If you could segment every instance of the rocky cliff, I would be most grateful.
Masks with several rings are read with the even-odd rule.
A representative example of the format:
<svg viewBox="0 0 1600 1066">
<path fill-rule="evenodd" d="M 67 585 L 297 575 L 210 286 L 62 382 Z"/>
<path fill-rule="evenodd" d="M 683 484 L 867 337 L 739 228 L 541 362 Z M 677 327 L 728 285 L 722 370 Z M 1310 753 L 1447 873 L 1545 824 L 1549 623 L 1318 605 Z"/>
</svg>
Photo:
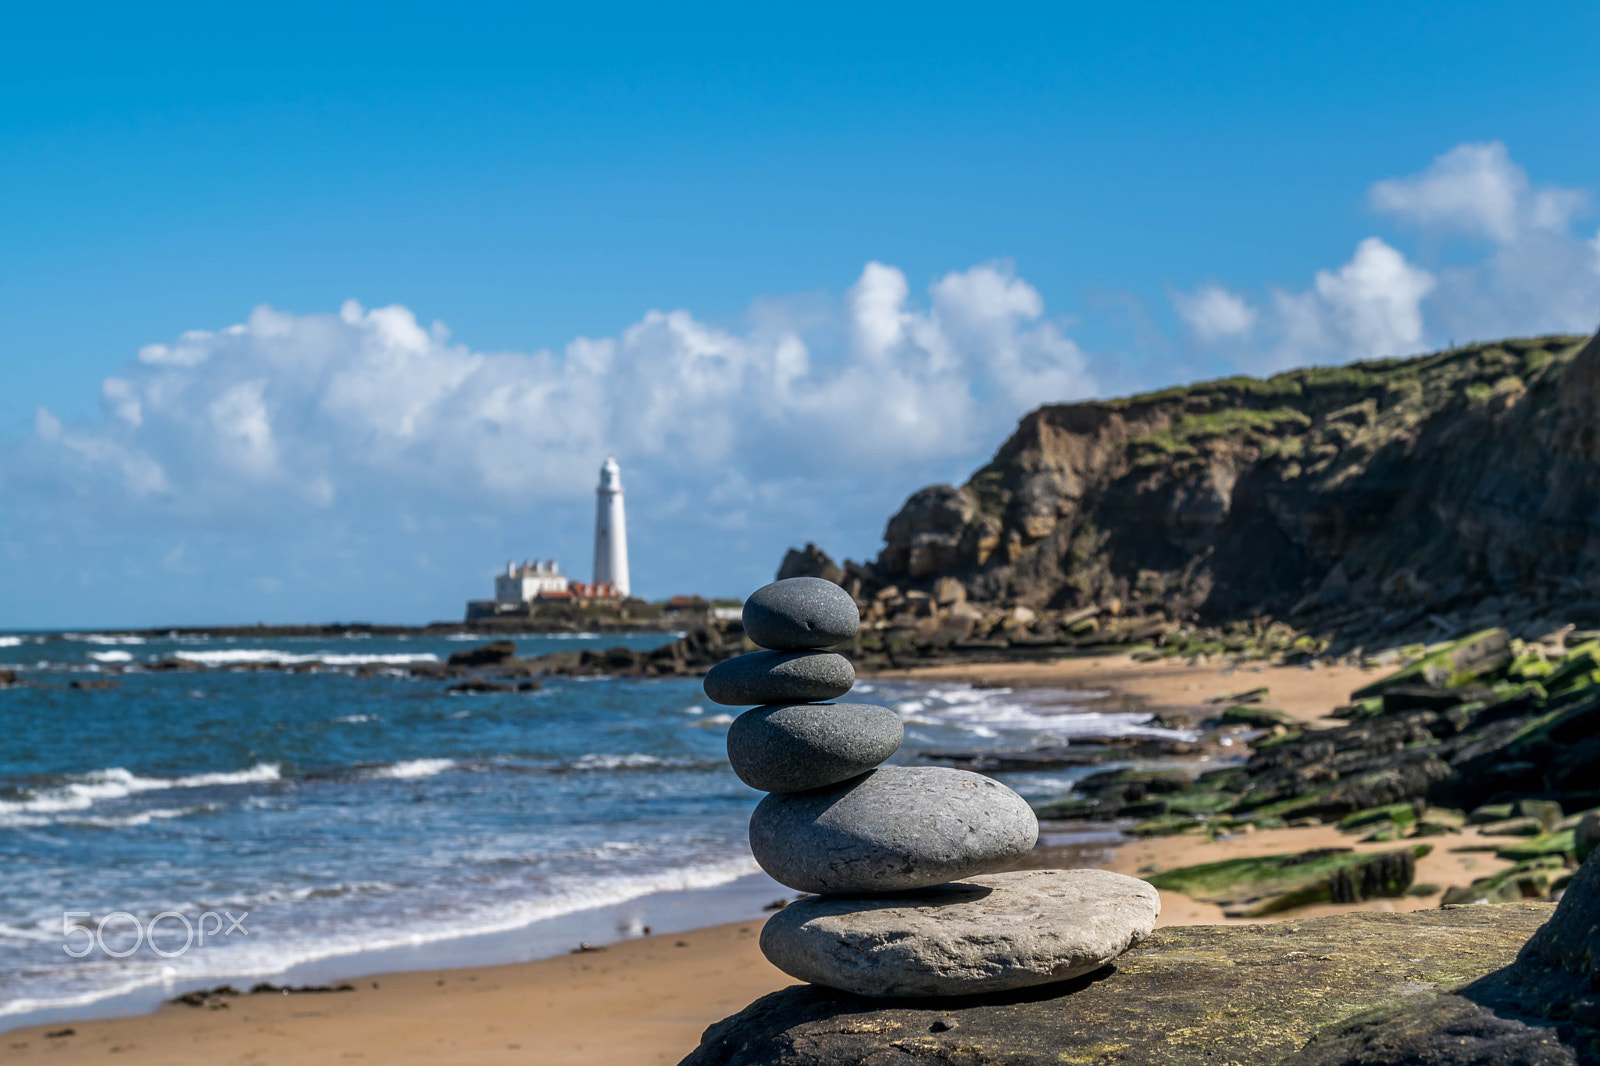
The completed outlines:
<svg viewBox="0 0 1600 1066">
<path fill-rule="evenodd" d="M 888 523 L 883 550 L 874 562 L 833 568 L 864 603 L 886 589 L 927 592 L 932 600 L 1057 613 L 1083 610 L 1212 625 L 1268 617 L 1288 620 L 1300 631 L 1428 636 L 1483 620 L 1524 624 L 1599 623 L 1600 619 L 1600 339 L 1548 336 L 1464 347 L 1417 358 L 1298 370 L 1265 379 L 1233 378 L 1118 400 L 1044 406 L 1027 415 L 991 461 L 960 487 L 937 485 L 917 491 Z M 788 572 L 819 572 L 825 560 L 793 553 Z"/>
</svg>

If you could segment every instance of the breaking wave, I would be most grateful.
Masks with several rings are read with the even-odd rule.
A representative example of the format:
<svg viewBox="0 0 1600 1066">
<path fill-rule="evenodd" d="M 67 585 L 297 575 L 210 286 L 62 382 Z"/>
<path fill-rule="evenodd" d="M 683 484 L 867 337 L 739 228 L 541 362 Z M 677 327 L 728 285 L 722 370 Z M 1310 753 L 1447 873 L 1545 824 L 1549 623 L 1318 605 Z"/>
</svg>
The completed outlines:
<svg viewBox="0 0 1600 1066">
<path fill-rule="evenodd" d="M 210 787 L 268 782 L 280 779 L 279 765 L 259 763 L 246 770 L 197 774 L 173 778 L 142 777 L 120 767 L 90 771 L 60 785 L 37 790 L 21 800 L 0 800 L 0 814 L 45 814 L 68 811 L 86 810 L 100 802 L 119 799 L 138 793 L 172 789 Z"/>
</svg>

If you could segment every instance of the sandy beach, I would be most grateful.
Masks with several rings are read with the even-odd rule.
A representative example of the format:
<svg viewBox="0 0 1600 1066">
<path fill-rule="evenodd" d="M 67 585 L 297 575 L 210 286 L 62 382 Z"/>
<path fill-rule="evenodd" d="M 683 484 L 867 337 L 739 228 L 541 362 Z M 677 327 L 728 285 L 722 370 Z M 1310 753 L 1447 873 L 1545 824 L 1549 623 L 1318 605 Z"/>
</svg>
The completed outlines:
<svg viewBox="0 0 1600 1066">
<path fill-rule="evenodd" d="M 1125 655 L 1104 655 L 1043 662 L 962 664 L 883 672 L 873 675 L 885 679 L 961 682 L 998 686 L 1046 686 L 1085 691 L 1107 691 L 1137 699 L 1153 712 L 1194 706 L 1210 699 L 1262 687 L 1270 689 L 1263 703 L 1301 721 L 1331 725 L 1340 723 L 1325 717 L 1330 710 L 1347 701 L 1349 693 L 1379 674 L 1349 665 L 1286 666 L 1262 663 L 1194 665 L 1176 658 L 1140 663 Z"/>
<path fill-rule="evenodd" d="M 760 922 L 744 922 L 681 934 L 629 940 L 598 951 L 511 965 L 391 974 L 353 981 L 353 992 L 266 994 L 225 999 L 226 1007 L 166 1005 L 152 1015 L 41 1026 L 0 1034 L 0 1060 L 59 1063 L 102 1062 L 113 1052 L 122 1063 L 535 1062 L 549 1064 L 601 1062 L 621 1066 L 674 1063 L 694 1047 L 704 1027 L 793 981 L 767 963 L 757 948 Z M 1172 662 L 1136 663 L 1120 655 L 1048 663 L 979 665 L 901 672 L 888 676 L 999 685 L 1042 685 L 1119 693 L 1155 709 L 1193 706 L 1214 695 L 1268 686 L 1267 704 L 1314 724 L 1370 675 L 1353 667 L 1209 666 Z M 1195 834 L 1141 840 L 1119 847 L 1106 868 L 1133 875 L 1222 859 L 1334 846 L 1379 850 L 1393 845 L 1363 844 L 1329 826 L 1258 831 L 1212 840 Z M 1465 884 L 1506 864 L 1484 851 L 1471 827 L 1464 834 L 1434 839 L 1434 852 L 1419 862 L 1417 882 Z M 1233 922 L 1214 906 L 1163 892 L 1161 925 Z M 1282 917 L 1306 917 L 1353 909 L 1412 910 L 1438 907 L 1438 893 L 1354 905 L 1304 908 Z"/>
<path fill-rule="evenodd" d="M 740 923 L 680 935 L 640 938 L 597 951 L 515 965 L 392 974 L 352 982 L 353 992 L 266 994 L 234 998 L 222 1009 L 171 1004 L 148 1016 L 42 1026 L 0 1034 L 0 1060 L 58 1063 L 99 1062 L 166 1064 L 259 1063 L 320 1064 L 343 1062 L 408 1063 L 674 1064 L 693 1047 L 706 1025 L 793 981 L 767 963 L 755 945 L 760 923 Z"/>
</svg>

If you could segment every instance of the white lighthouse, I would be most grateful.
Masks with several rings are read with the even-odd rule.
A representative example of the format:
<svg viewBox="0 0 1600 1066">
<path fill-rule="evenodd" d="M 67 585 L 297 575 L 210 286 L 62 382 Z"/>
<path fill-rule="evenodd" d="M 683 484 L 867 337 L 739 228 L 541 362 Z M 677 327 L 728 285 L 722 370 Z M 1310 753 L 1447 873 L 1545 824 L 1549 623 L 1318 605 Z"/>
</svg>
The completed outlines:
<svg viewBox="0 0 1600 1066">
<path fill-rule="evenodd" d="M 597 497 L 595 537 L 594 580 L 596 585 L 610 584 L 619 596 L 627 597 L 630 592 L 630 586 L 623 493 L 618 465 L 613 458 L 607 457 L 601 466 Z"/>
</svg>

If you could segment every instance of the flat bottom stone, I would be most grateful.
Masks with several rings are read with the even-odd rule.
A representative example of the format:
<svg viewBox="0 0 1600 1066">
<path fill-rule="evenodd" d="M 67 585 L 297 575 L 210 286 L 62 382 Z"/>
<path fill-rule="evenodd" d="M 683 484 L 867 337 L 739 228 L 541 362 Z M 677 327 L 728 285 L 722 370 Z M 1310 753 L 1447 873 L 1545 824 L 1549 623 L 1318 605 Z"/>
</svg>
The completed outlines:
<svg viewBox="0 0 1600 1066">
<path fill-rule="evenodd" d="M 1066 980 L 1098 969 L 1150 935 L 1160 908 L 1157 890 L 1141 880 L 1101 870 L 1029 870 L 977 877 L 891 897 L 865 898 L 813 897 L 792 904 L 768 920 L 759 939 L 762 951 L 776 967 L 801 980 L 870 997 L 948 996 L 995 992 Z"/>
<path fill-rule="evenodd" d="M 1360 912 L 1258 925 L 1172 927 L 1160 929 L 1109 968 L 1058 985 L 966 999 L 870 1000 L 814 985 L 792 985 L 711 1026 L 681 1066 L 859 1066 L 980 1062 L 1002 1066 L 1059 1066 L 1066 1062 L 1113 1066 L 1278 1066 L 1320 1031 L 1367 1011 L 1412 1005 L 1513 963 L 1524 943 L 1555 909 L 1550 903 L 1518 903 L 1399 913 Z"/>
</svg>

